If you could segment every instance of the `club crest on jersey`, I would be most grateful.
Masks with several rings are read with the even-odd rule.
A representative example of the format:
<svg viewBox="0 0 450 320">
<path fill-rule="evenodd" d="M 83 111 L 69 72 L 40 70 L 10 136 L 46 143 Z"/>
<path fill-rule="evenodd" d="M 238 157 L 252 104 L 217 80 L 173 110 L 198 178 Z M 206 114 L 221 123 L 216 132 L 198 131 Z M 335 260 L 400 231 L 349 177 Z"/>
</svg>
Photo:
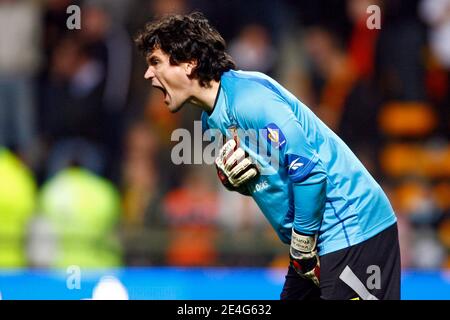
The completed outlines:
<svg viewBox="0 0 450 320">
<path fill-rule="evenodd" d="M 264 128 L 265 129 L 267 130 L 267 141 L 276 149 L 281 149 L 286 144 L 286 140 L 284 135 L 280 128 L 275 124 L 271 123 Z"/>
</svg>

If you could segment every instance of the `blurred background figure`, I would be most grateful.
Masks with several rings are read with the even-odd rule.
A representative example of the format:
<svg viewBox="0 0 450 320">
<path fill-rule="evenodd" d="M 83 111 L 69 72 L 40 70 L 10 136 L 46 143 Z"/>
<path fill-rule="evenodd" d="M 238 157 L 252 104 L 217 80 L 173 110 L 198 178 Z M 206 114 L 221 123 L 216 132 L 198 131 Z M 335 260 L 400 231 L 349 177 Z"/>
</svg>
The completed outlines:
<svg viewBox="0 0 450 320">
<path fill-rule="evenodd" d="M 196 108 L 185 108 L 175 116 L 164 107 L 163 95 L 144 80 L 145 63 L 133 44 L 133 37 L 153 15 L 201 10 L 225 37 L 230 53 L 240 68 L 268 73 L 293 92 L 331 127 L 354 151 L 387 192 L 398 215 L 403 267 L 422 269 L 450 268 L 450 65 L 449 0 L 383 0 L 311 1 L 230 0 L 224 1 L 188 0 L 79 0 L 0 0 L 0 148 L 0 267 L 58 267 L 70 264 L 89 266 L 285 266 L 286 248 L 280 246 L 260 211 L 251 200 L 222 188 L 211 165 L 174 165 L 170 154 L 177 141 L 171 141 L 174 130 L 182 128 L 194 136 L 193 120 L 201 120 Z M 81 30 L 67 30 L 67 7 L 74 4 L 81 7 Z M 381 29 L 367 29 L 368 5 L 378 5 L 381 10 Z"/>
<path fill-rule="evenodd" d="M 124 27 L 126 16 L 126 6 L 118 2 L 110 6 L 101 1 L 87 1 L 81 6 L 82 18 L 80 31 L 65 32 L 60 35 L 58 40 L 53 40 L 54 47 L 50 49 L 49 72 L 44 76 L 46 84 L 43 90 L 41 124 L 44 134 L 44 141 L 50 149 L 46 158 L 47 166 L 43 168 L 44 176 L 49 176 L 67 165 L 67 159 L 77 154 L 84 166 L 99 174 L 118 182 L 121 153 L 120 136 L 122 132 L 121 116 L 127 104 L 131 69 L 131 39 Z M 117 10 L 124 15 L 112 23 L 112 17 L 118 15 Z M 58 23 L 63 22 L 53 18 Z"/>
<path fill-rule="evenodd" d="M 119 193 L 112 183 L 85 169 L 73 166 L 60 171 L 43 185 L 39 197 L 38 210 L 41 220 L 46 223 L 55 243 L 51 246 L 46 242 L 45 234 L 35 233 L 36 239 L 31 239 L 30 244 L 37 252 L 30 250 L 30 254 L 35 260 L 30 262 L 35 266 L 46 267 L 57 267 L 66 268 L 72 265 L 83 267 L 116 267 L 122 265 L 122 255 L 116 232 L 121 212 Z M 51 252 L 42 252 L 40 245 L 52 248 Z M 42 254 L 47 258 L 46 262 L 38 253 Z"/>
<path fill-rule="evenodd" d="M 447 69 L 450 69 L 450 47 L 448 40 L 450 37 L 450 17 L 448 13 L 450 9 L 450 1 L 446 0 L 422 0 L 419 9 L 419 13 L 422 19 L 430 26 L 429 32 L 429 40 L 430 48 L 434 56 L 438 59 L 439 63 Z"/>
<path fill-rule="evenodd" d="M 125 225 L 137 227 L 157 223 L 161 217 L 154 213 L 156 204 L 161 201 L 163 182 L 160 178 L 157 169 L 157 153 L 159 148 L 157 138 L 146 121 L 137 121 L 131 125 L 128 130 L 125 142 L 125 153 L 122 182 L 124 209 L 124 214 L 123 221 Z"/>
<path fill-rule="evenodd" d="M 0 223 L 0 268 L 26 267 L 29 263 L 26 248 L 27 232 L 28 226 L 36 210 L 36 200 L 37 186 L 33 174 L 18 157 L 8 150 L 0 147 Z"/>
<path fill-rule="evenodd" d="M 217 201 L 217 194 L 214 189 L 214 185 L 204 169 L 192 168 L 186 175 L 179 188 L 177 188 L 167 193 L 163 200 L 163 204 L 164 216 L 169 234 L 169 241 L 167 249 L 167 261 L 170 265 L 185 266 L 205 266 L 218 264 L 218 254 L 216 250 L 215 245 L 217 230 L 217 216 L 218 212 Z"/>
<path fill-rule="evenodd" d="M 428 69 L 426 82 L 429 93 L 430 100 L 437 108 L 440 116 L 443 120 L 440 126 L 441 134 L 446 135 L 447 139 L 449 138 L 450 128 L 450 53 L 450 47 L 448 39 L 450 39 L 450 17 L 449 13 L 450 3 L 448 0 L 422 0 L 419 7 L 419 15 L 429 28 L 428 30 L 428 44 L 426 62 Z"/>
<path fill-rule="evenodd" d="M 328 126 L 337 132 L 340 123 L 345 101 L 355 81 L 356 73 L 353 66 L 350 62 L 342 40 L 336 32 L 324 25 L 315 25 L 309 27 L 305 36 L 305 45 L 315 73 L 313 76 L 317 76 L 317 81 L 316 92 L 317 98 L 315 111 Z"/>
<path fill-rule="evenodd" d="M 37 133 L 36 122 L 37 110 L 35 86 L 35 78 L 42 61 L 42 22 L 41 9 L 37 2 L 32 0 L 0 0 L 0 144 L 8 147 L 19 153 L 28 164 L 34 164 L 35 150 L 34 145 Z"/>
<path fill-rule="evenodd" d="M 54 51 L 52 56 L 50 73 L 46 89 L 43 93 L 45 106 L 43 112 L 43 132 L 46 138 L 49 149 L 45 171 L 47 176 L 51 176 L 60 170 L 68 166 L 70 159 L 77 158 L 82 165 L 99 174 L 104 174 L 106 158 L 103 138 L 104 130 L 104 111 L 102 103 L 102 93 L 105 76 L 105 69 L 101 62 L 95 58 L 86 45 L 79 42 L 77 38 L 67 37 L 62 39 Z"/>
<path fill-rule="evenodd" d="M 272 44 L 271 37 L 267 29 L 263 25 L 255 24 L 247 25 L 242 28 L 237 38 L 232 41 L 229 46 L 229 53 L 234 59 L 238 68 L 238 69 L 260 71 L 269 74 L 273 72 L 276 51 Z"/>
</svg>

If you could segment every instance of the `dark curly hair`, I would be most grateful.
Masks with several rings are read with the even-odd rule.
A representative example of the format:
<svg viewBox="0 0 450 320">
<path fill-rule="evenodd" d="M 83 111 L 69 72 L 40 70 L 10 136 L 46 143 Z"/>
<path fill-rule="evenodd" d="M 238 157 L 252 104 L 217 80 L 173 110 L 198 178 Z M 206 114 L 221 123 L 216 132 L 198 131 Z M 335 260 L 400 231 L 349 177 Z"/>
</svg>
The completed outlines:
<svg viewBox="0 0 450 320">
<path fill-rule="evenodd" d="M 225 52 L 226 45 L 225 41 L 215 28 L 211 26 L 206 18 L 200 12 L 195 12 L 187 15 L 168 15 L 164 16 L 158 20 L 148 23 L 143 30 L 137 34 L 135 41 L 140 51 L 147 57 L 155 49 L 159 48 L 170 56 L 170 63 L 175 65 L 193 60 L 197 60 L 197 65 L 194 71 L 193 75 L 199 80 L 199 84 L 203 87 L 209 86 L 210 81 L 214 80 L 219 81 L 222 74 L 231 69 L 236 69 L 235 64 L 230 55 Z"/>
</svg>

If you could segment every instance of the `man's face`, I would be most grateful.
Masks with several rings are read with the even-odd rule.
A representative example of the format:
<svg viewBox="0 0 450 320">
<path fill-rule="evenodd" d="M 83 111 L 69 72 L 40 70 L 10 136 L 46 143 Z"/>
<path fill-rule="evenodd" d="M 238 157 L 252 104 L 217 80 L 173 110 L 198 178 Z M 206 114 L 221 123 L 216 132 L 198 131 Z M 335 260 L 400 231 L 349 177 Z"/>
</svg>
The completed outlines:
<svg viewBox="0 0 450 320">
<path fill-rule="evenodd" d="M 190 99 L 191 95 L 192 81 L 189 77 L 192 71 L 193 66 L 189 63 L 181 63 L 178 65 L 174 65 L 170 64 L 169 55 L 158 48 L 153 50 L 151 54 L 147 58 L 148 68 L 144 76 L 146 80 L 151 80 L 152 86 L 161 90 L 164 95 L 164 101 L 170 111 L 174 113 L 181 109 L 181 108 L 185 102 Z"/>
</svg>

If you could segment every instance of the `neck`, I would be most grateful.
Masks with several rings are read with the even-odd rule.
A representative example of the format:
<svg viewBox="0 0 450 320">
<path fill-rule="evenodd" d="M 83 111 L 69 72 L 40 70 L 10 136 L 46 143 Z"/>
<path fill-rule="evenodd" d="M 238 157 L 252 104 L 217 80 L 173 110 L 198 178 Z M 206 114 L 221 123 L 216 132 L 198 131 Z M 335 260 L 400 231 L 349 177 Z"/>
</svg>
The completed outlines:
<svg viewBox="0 0 450 320">
<path fill-rule="evenodd" d="M 212 80 L 207 88 L 202 87 L 197 83 L 194 89 L 190 102 L 192 103 L 209 113 L 211 113 L 214 107 L 217 95 L 219 94 L 220 82 Z"/>
</svg>

